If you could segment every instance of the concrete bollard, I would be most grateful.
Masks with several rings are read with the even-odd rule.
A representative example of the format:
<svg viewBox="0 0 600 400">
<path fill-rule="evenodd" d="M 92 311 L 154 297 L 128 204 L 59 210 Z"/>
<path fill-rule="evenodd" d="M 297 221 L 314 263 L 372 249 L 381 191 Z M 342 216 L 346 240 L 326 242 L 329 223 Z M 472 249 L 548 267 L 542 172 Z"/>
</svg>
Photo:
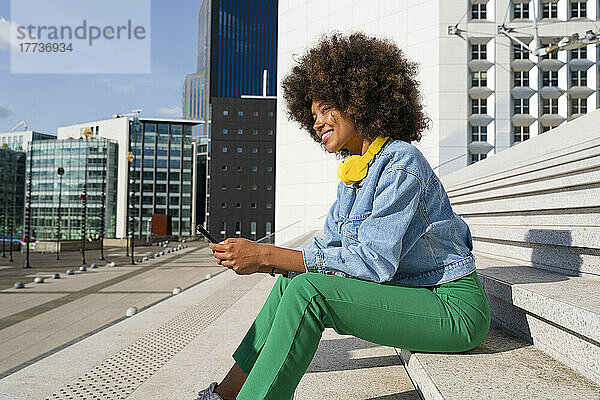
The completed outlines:
<svg viewBox="0 0 600 400">
<path fill-rule="evenodd" d="M 83 271 L 82 272 L 88 271 L 87 270 L 86 266 L 83 266 L 83 265 L 79 267 L 79 271 Z"/>
<path fill-rule="evenodd" d="M 24 282 L 17 282 L 14 284 L 14 288 L 17 289 L 21 289 L 25 287 L 26 286 L 22 283 Z"/>
<path fill-rule="evenodd" d="M 206 281 L 207 280 L 211 278 L 212 278 L 213 275 L 209 273 L 210 274 L 206 274 L 205 277 Z"/>
<path fill-rule="evenodd" d="M 111 268 L 112 267 L 116 267 L 117 266 L 116 261 L 115 263 L 114 261 L 110 263 Z"/>
<path fill-rule="evenodd" d="M 97 268 L 97 265 L 94 263 L 93 262 L 90 266 L 90 268 L 95 269 Z"/>
<path fill-rule="evenodd" d="M 182 292 L 182 288 L 180 287 L 175 287 L 172 292 L 173 295 L 176 295 Z"/>
<path fill-rule="evenodd" d="M 44 278 L 42 277 L 36 277 L 34 280 L 34 282 L 38 284 L 40 283 L 44 283 Z"/>
<path fill-rule="evenodd" d="M 126 311 L 126 316 L 129 317 L 130 317 L 136 314 L 138 311 L 137 307 L 129 307 Z"/>
<path fill-rule="evenodd" d="M 53 279 L 60 279 L 60 274 L 58 273 L 54 273 L 52 276 Z"/>
<path fill-rule="evenodd" d="M 75 274 L 73 270 L 72 269 L 68 269 L 66 272 L 67 275 L 73 275 Z"/>
</svg>

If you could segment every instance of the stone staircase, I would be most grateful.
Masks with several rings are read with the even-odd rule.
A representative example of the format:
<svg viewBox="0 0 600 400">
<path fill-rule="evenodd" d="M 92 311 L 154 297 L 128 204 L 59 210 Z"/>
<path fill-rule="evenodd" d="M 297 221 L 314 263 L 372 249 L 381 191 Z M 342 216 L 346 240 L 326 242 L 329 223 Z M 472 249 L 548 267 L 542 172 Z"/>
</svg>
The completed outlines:
<svg viewBox="0 0 600 400">
<path fill-rule="evenodd" d="M 454 209 L 471 227 L 478 273 L 490 302 L 493 323 L 488 338 L 477 348 L 464 354 L 426 354 L 397 349 L 413 382 L 424 399 L 600 399 L 600 127 L 600 113 L 596 111 L 447 176 L 442 179 Z"/>
</svg>

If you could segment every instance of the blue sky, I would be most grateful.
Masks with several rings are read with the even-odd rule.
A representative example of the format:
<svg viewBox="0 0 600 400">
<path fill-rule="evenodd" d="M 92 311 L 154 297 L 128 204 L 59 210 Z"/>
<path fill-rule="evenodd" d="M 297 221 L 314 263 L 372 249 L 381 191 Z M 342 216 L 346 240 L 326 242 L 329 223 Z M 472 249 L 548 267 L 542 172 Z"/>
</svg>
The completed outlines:
<svg viewBox="0 0 600 400">
<path fill-rule="evenodd" d="M 58 126 L 106 118 L 110 118 L 112 114 L 129 112 L 133 109 L 142 108 L 144 116 L 181 117 L 183 82 L 186 74 L 195 72 L 197 52 L 197 15 L 202 0 L 151 0 L 151 74 L 10 74 L 10 50 L 0 36 L 0 132 L 9 130 L 21 120 L 25 120 L 30 128 L 37 131 L 55 134 Z M 0 25 L 10 21 L 10 1 L 0 0 Z"/>
</svg>

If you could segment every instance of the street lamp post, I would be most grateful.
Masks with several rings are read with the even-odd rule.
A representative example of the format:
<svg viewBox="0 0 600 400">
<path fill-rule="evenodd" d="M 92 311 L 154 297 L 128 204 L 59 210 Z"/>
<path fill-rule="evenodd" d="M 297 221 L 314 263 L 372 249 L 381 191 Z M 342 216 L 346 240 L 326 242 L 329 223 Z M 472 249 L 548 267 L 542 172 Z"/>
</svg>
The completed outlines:
<svg viewBox="0 0 600 400">
<path fill-rule="evenodd" d="M 12 216 L 11 225 L 10 242 L 9 255 L 10 253 L 9 261 L 13 263 L 13 242 L 15 225 L 16 211 L 16 189 L 17 163 L 15 162 L 13 166 L 13 179 L 12 190 L 13 194 L 12 199 Z M 19 158 L 15 155 L 15 161 Z"/>
<path fill-rule="evenodd" d="M 135 158 L 132 152 L 132 139 L 130 135 L 129 146 L 129 152 L 127 156 L 127 160 L 129 163 L 129 168 L 130 176 L 128 182 L 128 193 L 130 197 L 130 204 L 129 221 L 130 231 L 131 259 L 130 264 L 135 264 L 134 252 L 135 230 L 134 218 L 135 198 Z M 141 124 L 137 115 L 133 117 L 130 129 L 130 133 L 133 131 L 134 135 L 133 140 L 137 142 L 138 134 L 141 129 Z"/>
<path fill-rule="evenodd" d="M 81 262 L 82 266 L 86 265 L 85 254 L 86 229 L 87 207 L 87 185 L 88 163 L 88 143 L 86 142 L 85 162 L 84 173 L 84 178 L 83 193 L 81 197 L 83 201 L 83 213 L 82 236 L 82 245 L 81 250 L 82 256 L 82 260 Z"/>
<path fill-rule="evenodd" d="M 32 169 L 33 163 L 32 164 L 33 154 L 33 142 L 31 142 L 29 150 L 29 172 L 28 176 L 27 197 L 26 222 L 27 224 L 25 237 L 26 241 L 26 257 L 25 261 L 24 268 L 31 268 L 30 259 L 30 252 L 29 245 L 31 234 L 31 201 L 32 181 L 32 177 L 33 173 Z"/>
<path fill-rule="evenodd" d="M 2 257 L 6 259 L 6 252 L 5 248 L 6 236 L 8 228 L 7 224 L 8 224 L 7 212 L 8 208 L 8 194 L 7 192 L 5 198 L 4 196 L 3 218 L 2 241 Z M 4 185 L 6 188 L 8 181 L 7 177 L 8 173 L 8 167 L 5 167 L 2 175 L 4 181 Z M 8 163 L 5 165 L 8 166 Z"/>
<path fill-rule="evenodd" d="M 100 239 L 100 256 L 99 260 L 105 260 L 103 249 L 103 242 L 105 234 L 106 207 L 105 205 L 106 201 L 106 187 L 108 154 L 108 148 L 107 146 L 106 154 L 107 156 L 105 161 L 104 166 L 101 197 L 101 216 Z"/>
<path fill-rule="evenodd" d="M 56 260 L 59 260 L 60 247 L 61 229 L 61 204 L 62 182 L 62 177 L 65 171 L 62 167 L 57 168 L 57 173 L 59 176 L 59 195 L 58 199 L 57 222 L 57 237 L 56 256 Z"/>
</svg>

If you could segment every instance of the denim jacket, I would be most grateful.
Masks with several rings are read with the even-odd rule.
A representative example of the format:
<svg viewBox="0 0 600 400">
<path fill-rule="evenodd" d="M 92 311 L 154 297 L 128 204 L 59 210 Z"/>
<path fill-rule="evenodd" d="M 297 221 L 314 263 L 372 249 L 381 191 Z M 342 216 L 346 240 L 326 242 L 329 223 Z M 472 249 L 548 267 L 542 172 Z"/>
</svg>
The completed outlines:
<svg viewBox="0 0 600 400">
<path fill-rule="evenodd" d="M 395 282 L 418 286 L 431 286 L 454 280 L 471 273 L 475 267 L 471 234 L 468 226 L 452 209 L 447 195 L 441 183 L 422 153 L 414 146 L 403 141 L 390 139 L 370 162 L 367 176 L 357 185 L 350 185 L 340 182 L 337 192 L 337 198 L 326 218 L 323 238 L 315 237 L 310 245 L 297 249 L 302 251 L 306 271 L 345 276 L 378 282 Z"/>
</svg>

